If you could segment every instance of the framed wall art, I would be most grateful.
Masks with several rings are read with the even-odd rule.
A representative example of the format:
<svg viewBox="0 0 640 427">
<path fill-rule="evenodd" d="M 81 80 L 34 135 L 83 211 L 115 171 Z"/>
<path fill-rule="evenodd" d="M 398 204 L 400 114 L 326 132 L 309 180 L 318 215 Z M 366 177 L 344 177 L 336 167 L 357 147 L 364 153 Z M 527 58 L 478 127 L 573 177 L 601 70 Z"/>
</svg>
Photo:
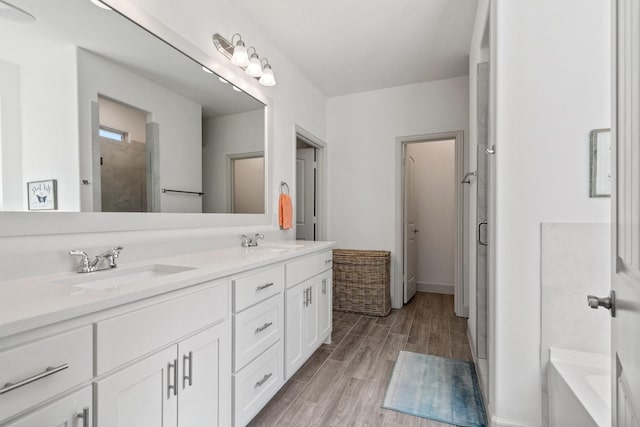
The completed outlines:
<svg viewBox="0 0 640 427">
<path fill-rule="evenodd" d="M 45 210 L 57 210 L 58 206 L 57 201 L 57 180 L 52 179 L 48 180 L 27 182 L 28 200 L 28 208 L 30 211 Z"/>
</svg>

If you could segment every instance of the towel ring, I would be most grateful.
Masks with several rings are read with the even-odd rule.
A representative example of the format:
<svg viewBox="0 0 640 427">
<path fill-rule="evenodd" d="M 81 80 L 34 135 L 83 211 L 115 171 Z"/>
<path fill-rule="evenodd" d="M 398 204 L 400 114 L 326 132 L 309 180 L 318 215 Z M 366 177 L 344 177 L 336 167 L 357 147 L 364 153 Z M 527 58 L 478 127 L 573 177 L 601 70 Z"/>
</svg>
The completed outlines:
<svg viewBox="0 0 640 427">
<path fill-rule="evenodd" d="M 290 189 L 288 185 L 285 181 L 281 181 L 280 186 L 280 191 L 283 192 L 284 192 L 284 188 L 286 188 L 286 194 L 290 194 Z"/>
</svg>

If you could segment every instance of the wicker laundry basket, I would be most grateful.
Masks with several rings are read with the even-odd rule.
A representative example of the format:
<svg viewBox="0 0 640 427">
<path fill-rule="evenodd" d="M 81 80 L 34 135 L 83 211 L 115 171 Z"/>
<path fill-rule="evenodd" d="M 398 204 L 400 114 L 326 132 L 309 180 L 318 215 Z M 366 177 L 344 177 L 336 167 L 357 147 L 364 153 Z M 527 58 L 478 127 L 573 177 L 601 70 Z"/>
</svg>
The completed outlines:
<svg viewBox="0 0 640 427">
<path fill-rule="evenodd" d="M 338 311 L 344 311 L 377 316 L 387 316 L 391 310 L 390 291 L 390 252 L 386 251 L 334 249 L 333 254 L 333 308 Z"/>
</svg>

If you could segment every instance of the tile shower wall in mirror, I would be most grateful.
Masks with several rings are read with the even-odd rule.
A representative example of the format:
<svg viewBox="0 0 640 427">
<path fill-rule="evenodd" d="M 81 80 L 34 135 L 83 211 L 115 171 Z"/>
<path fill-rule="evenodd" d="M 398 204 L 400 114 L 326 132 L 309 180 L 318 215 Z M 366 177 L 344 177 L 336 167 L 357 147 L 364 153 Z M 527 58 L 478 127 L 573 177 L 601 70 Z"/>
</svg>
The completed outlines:
<svg viewBox="0 0 640 427">
<path fill-rule="evenodd" d="M 197 63 L 116 12 L 99 8 L 88 0 L 66 0 L 63 5 L 47 0 L 11 0 L 11 4 L 35 16 L 34 23 L 23 24 L 0 19 L 0 211 L 28 211 L 27 183 L 54 179 L 57 183 L 57 205 L 59 211 L 109 212 L 265 213 L 265 105 L 206 71 Z"/>
</svg>

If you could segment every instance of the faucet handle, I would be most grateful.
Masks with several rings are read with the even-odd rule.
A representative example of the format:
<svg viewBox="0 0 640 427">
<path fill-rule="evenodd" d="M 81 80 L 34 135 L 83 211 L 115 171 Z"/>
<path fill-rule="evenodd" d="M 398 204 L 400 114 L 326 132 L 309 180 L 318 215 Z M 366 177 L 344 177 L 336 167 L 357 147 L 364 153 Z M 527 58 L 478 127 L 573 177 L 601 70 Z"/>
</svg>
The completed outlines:
<svg viewBox="0 0 640 427">
<path fill-rule="evenodd" d="M 123 246 L 121 245 L 116 247 L 111 250 L 114 258 L 117 258 L 122 250 L 123 250 Z"/>
<path fill-rule="evenodd" d="M 85 251 L 79 250 L 70 250 L 69 253 L 70 256 L 81 256 L 87 259 L 88 259 L 89 256 L 88 255 Z"/>
<path fill-rule="evenodd" d="M 256 233 L 254 236 L 254 241 L 257 242 L 257 240 L 264 240 L 264 235 L 259 233 Z"/>
<path fill-rule="evenodd" d="M 70 256 L 81 256 L 82 258 L 80 261 L 79 267 L 78 268 L 78 272 L 89 272 L 90 270 L 89 256 L 88 255 L 85 251 L 77 250 L 70 250 L 69 253 Z"/>
</svg>

